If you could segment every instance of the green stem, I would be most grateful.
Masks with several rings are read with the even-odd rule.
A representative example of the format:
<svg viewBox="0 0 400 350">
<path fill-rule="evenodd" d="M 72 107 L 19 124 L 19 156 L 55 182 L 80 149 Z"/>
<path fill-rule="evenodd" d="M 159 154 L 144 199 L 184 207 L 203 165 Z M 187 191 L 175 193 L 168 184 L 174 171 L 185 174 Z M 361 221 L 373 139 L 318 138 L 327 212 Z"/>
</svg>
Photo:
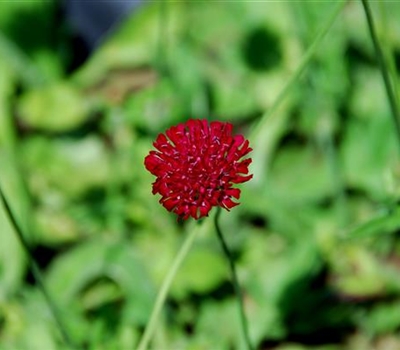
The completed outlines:
<svg viewBox="0 0 400 350">
<path fill-rule="evenodd" d="M 137 348 L 137 350 L 145 350 L 147 349 L 152 336 L 154 332 L 163 306 L 167 297 L 168 292 L 175 276 L 183 261 L 187 255 L 197 235 L 200 230 L 200 226 L 198 225 L 187 235 L 185 240 L 183 244 L 175 258 L 169 271 L 162 284 L 161 288 L 158 293 L 151 315 L 141 339 Z"/>
<path fill-rule="evenodd" d="M 232 255 L 226 242 L 224 238 L 218 222 L 220 216 L 221 210 L 220 206 L 217 209 L 217 213 L 215 217 L 215 226 L 217 235 L 224 253 L 228 260 L 231 273 L 232 280 L 235 292 L 238 302 L 239 313 L 240 317 L 243 334 L 248 350 L 254 350 L 251 344 L 246 316 L 244 311 L 243 298 L 242 292 L 240 287 L 234 262 Z"/>
<path fill-rule="evenodd" d="M 64 341 L 67 346 L 72 349 L 76 348 L 73 344 L 72 340 L 67 331 L 67 328 L 64 323 L 58 309 L 55 304 L 48 291 L 43 280 L 42 274 L 39 267 L 36 262 L 33 256 L 29 246 L 28 242 L 25 237 L 22 230 L 17 221 L 3 192 L 0 186 L 0 195 L 1 201 L 13 227 L 24 250 L 28 259 L 31 270 L 39 289 L 40 289 L 47 303 L 56 323 L 57 324 Z"/>
<path fill-rule="evenodd" d="M 392 114 L 394 124 L 395 124 L 399 145 L 400 147 L 400 115 L 397 103 L 389 77 L 388 68 L 381 49 L 376 33 L 371 11 L 367 0 L 361 0 L 366 16 L 370 34 L 374 47 L 379 66 L 381 71 L 385 86 Z"/>
<path fill-rule="evenodd" d="M 329 164 L 330 168 L 330 174 L 335 194 L 335 208 L 337 213 L 338 221 L 341 228 L 347 225 L 349 221 L 349 212 L 343 176 L 343 170 L 339 161 L 338 157 L 338 151 L 335 147 L 332 139 L 332 135 L 330 135 L 329 138 L 326 152 L 328 153 Z"/>
<path fill-rule="evenodd" d="M 388 23 L 387 14 L 387 10 L 383 0 L 379 2 L 380 8 L 382 26 L 381 31 L 382 35 L 381 38 L 382 46 L 386 49 L 383 52 L 384 59 L 388 64 L 389 70 L 389 74 L 392 79 L 392 85 L 397 105 L 399 104 L 399 97 L 400 99 L 398 84 L 399 83 L 396 68 L 394 53 L 393 44 L 389 37 L 390 29 Z"/>
<path fill-rule="evenodd" d="M 375 237 L 382 237 L 382 235 L 391 234 L 397 231 L 400 227 L 400 210 L 399 206 L 394 208 L 388 208 L 367 221 L 349 229 L 341 234 L 341 239 L 346 240 L 351 240 L 368 238 Z"/>
<path fill-rule="evenodd" d="M 272 105 L 263 115 L 252 131 L 249 138 L 257 147 L 253 154 L 253 168 L 258 167 L 254 172 L 260 173 L 265 173 L 266 168 L 269 164 L 270 158 L 277 142 L 284 129 L 288 117 L 288 113 L 279 114 L 275 113 L 288 94 L 295 85 L 311 61 L 319 46 L 337 18 L 347 1 L 343 1 L 338 3 L 325 23 L 323 27 L 307 50 L 295 72 L 291 75 L 287 82 L 274 101 Z"/>
</svg>

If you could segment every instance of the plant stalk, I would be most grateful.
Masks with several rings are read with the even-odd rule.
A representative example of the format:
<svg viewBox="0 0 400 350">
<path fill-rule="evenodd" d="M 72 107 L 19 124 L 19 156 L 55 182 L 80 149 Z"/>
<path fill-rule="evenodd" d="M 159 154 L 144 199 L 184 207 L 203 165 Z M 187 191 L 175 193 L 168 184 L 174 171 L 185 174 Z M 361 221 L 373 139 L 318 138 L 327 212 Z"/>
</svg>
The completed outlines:
<svg viewBox="0 0 400 350">
<path fill-rule="evenodd" d="M 361 0 L 363 6 L 367 21 L 370 34 L 373 44 L 378 62 L 382 75 L 392 114 L 393 120 L 395 126 L 399 144 L 400 148 L 400 115 L 398 107 L 396 98 L 394 94 L 393 87 L 390 81 L 389 76 L 389 69 L 386 63 L 379 41 L 377 37 L 373 19 L 369 4 L 367 0 Z"/>
<path fill-rule="evenodd" d="M 225 240 L 223 235 L 218 221 L 220 216 L 221 211 L 221 207 L 217 207 L 217 212 L 214 219 L 216 231 L 219 240 L 224 253 L 229 263 L 230 270 L 233 284 L 235 292 L 238 302 L 239 315 L 240 317 L 242 330 L 245 342 L 248 350 L 253 350 L 250 339 L 247 320 L 244 310 L 243 299 L 243 294 L 240 287 L 238 278 L 234 262 L 233 257 Z"/>
<path fill-rule="evenodd" d="M 200 229 L 199 225 L 188 233 L 182 246 L 178 252 L 167 275 L 164 280 L 156 298 L 156 300 L 149 320 L 146 326 L 145 330 L 137 347 L 137 350 L 145 350 L 147 349 L 152 336 L 156 328 L 159 317 L 163 306 L 167 297 L 167 295 L 174 278 L 193 244 L 194 241 Z"/>
<path fill-rule="evenodd" d="M 335 22 L 335 21 L 348 1 L 338 1 L 331 14 L 326 20 L 321 30 L 320 30 L 302 58 L 299 65 L 291 75 L 286 83 L 277 96 L 269 109 L 265 112 L 252 130 L 249 137 L 250 141 L 257 145 L 257 149 L 253 152 L 254 173 L 263 173 L 270 164 L 271 158 L 275 147 L 286 125 L 289 114 L 287 113 L 280 114 L 276 112 L 290 92 L 294 87 L 312 60 L 321 43 Z"/>
<path fill-rule="evenodd" d="M 16 219 L 6 198 L 4 193 L 0 186 L 0 195 L 1 201 L 13 227 L 23 248 L 28 259 L 28 262 L 31 270 L 39 289 L 40 289 L 47 303 L 60 332 L 65 344 L 71 349 L 76 349 L 68 332 L 65 324 L 55 303 L 49 293 L 45 285 L 42 275 L 41 271 L 35 260 L 30 248 L 29 244 L 24 235 L 23 232 Z"/>
</svg>

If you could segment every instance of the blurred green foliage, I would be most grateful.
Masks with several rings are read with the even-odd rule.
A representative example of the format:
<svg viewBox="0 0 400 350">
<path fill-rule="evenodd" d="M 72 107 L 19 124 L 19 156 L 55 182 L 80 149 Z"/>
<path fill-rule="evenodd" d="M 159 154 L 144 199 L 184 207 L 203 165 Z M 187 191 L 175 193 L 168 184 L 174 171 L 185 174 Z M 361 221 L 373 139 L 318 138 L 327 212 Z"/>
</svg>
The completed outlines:
<svg viewBox="0 0 400 350">
<path fill-rule="evenodd" d="M 334 8 L 335 2 L 201 2 L 193 1 L 147 2 L 121 24 L 81 66 L 71 70 L 74 48 L 65 23 L 59 23 L 57 1 L 0 2 L 0 183 L 31 243 L 35 258 L 43 270 L 45 282 L 60 309 L 75 343 L 86 349 L 133 349 L 149 317 L 159 287 L 186 233 L 194 228 L 191 222 L 180 223 L 157 203 L 157 198 L 151 195 L 152 176 L 144 170 L 143 161 L 156 135 L 169 126 L 190 118 L 209 118 L 233 122 L 237 131 L 249 135 L 263 114 L 268 111 Z M 302 76 L 278 108 L 279 127 L 261 131 L 262 136 L 271 137 L 269 162 L 253 164 L 254 180 L 242 187 L 241 205 L 222 217 L 222 227 L 235 256 L 243 289 L 252 340 L 259 349 L 299 350 L 304 349 L 400 349 L 400 218 L 398 208 L 400 166 L 398 143 L 380 73 L 377 65 L 361 5 L 354 0 L 345 7 Z M 233 290 L 225 261 L 213 231 L 199 237 L 174 282 L 153 343 L 153 349 L 243 349 Z M 3 207 L 0 207 L 0 349 L 65 349 L 60 334 L 27 266 L 25 257 Z M 400 68 L 400 5 L 385 1 L 372 3 L 378 33 L 393 74 Z M 254 141 L 254 158 L 269 153 Z M 398 86 L 398 76 L 391 76 L 393 85 Z"/>
</svg>

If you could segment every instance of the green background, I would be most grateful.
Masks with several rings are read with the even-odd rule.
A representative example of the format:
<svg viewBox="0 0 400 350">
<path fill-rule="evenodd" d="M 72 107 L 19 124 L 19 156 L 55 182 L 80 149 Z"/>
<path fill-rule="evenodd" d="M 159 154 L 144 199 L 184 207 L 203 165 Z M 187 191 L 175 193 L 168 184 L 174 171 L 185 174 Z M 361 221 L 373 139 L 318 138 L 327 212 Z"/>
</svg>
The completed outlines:
<svg viewBox="0 0 400 350">
<path fill-rule="evenodd" d="M 397 205 L 400 192 L 399 143 L 361 2 L 351 1 L 345 5 L 298 80 L 292 84 L 279 105 L 273 105 L 282 90 L 287 86 L 311 44 L 326 24 L 338 2 L 301 1 L 263 2 L 249 1 L 185 1 L 147 2 L 115 29 L 81 66 L 74 65 L 75 48 L 69 27 L 58 18 L 58 1 L 0 2 L 0 182 L 44 276 L 44 281 L 75 343 L 85 349 L 134 349 L 145 326 L 158 290 L 186 234 L 195 228 L 194 221 L 179 222 L 158 203 L 158 197 L 151 194 L 152 177 L 142 165 L 156 135 L 170 126 L 194 117 L 230 122 L 251 141 L 254 180 L 242 185 L 241 205 L 221 217 L 221 227 L 233 252 L 242 287 L 252 340 L 258 349 L 298 350 L 303 349 L 339 350 L 400 349 L 400 212 Z M 153 339 L 153 350 L 244 349 L 229 269 L 211 225 L 199 236 L 174 281 Z M 27 260 L 3 207 L 0 205 L 0 349 L 66 349 L 48 306 L 30 271 Z M 396 96 L 400 63 L 400 5 L 395 2 L 376 1 L 370 4 Z"/>
</svg>

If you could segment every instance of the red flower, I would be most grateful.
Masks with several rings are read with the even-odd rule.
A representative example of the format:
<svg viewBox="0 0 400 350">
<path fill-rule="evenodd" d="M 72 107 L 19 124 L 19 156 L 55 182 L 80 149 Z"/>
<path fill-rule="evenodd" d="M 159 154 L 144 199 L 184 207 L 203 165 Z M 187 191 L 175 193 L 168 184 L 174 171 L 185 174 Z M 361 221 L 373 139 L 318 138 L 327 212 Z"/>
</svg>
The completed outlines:
<svg viewBox="0 0 400 350">
<path fill-rule="evenodd" d="M 240 199 L 240 189 L 232 188 L 234 184 L 242 183 L 251 179 L 253 175 L 248 175 L 248 167 L 252 160 L 249 158 L 240 160 L 252 150 L 249 146 L 249 142 L 241 135 L 232 135 L 232 123 L 216 122 L 209 123 L 205 120 L 189 120 L 185 123 L 172 127 L 163 134 L 159 134 L 153 145 L 157 150 L 152 150 L 145 159 L 145 168 L 158 178 L 153 184 L 153 194 L 159 193 L 161 197 L 160 202 L 166 209 L 179 215 L 183 220 L 191 216 L 195 219 L 207 216 L 213 206 L 220 206 L 228 210 L 240 203 L 233 202 L 231 198 Z"/>
</svg>

